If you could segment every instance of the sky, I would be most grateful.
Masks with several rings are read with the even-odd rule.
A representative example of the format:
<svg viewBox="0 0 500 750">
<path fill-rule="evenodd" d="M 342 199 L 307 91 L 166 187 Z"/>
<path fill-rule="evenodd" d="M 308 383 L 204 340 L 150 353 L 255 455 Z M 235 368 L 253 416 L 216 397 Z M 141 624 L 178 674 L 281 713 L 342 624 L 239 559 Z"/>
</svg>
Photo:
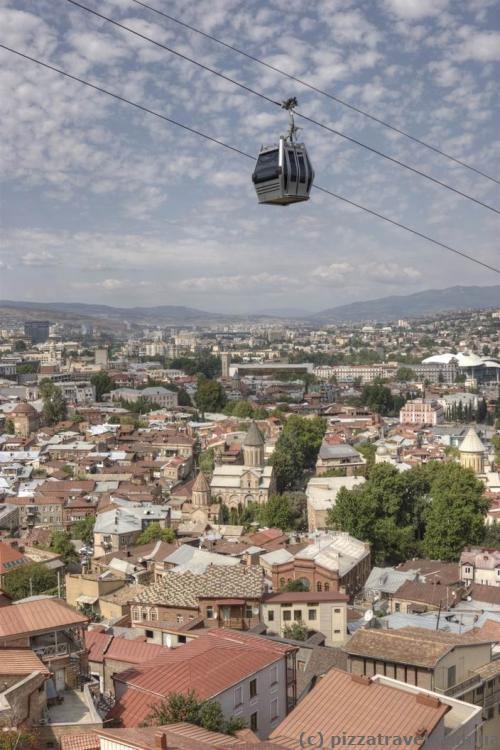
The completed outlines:
<svg viewBox="0 0 500 750">
<path fill-rule="evenodd" d="M 0 150 L 1 197 L 0 298 L 36 301 L 73 301 L 120 305 L 185 305 L 211 311 L 243 313 L 285 309 L 315 311 L 349 302 L 454 285 L 487 285 L 499 283 L 497 275 L 313 189 L 310 201 L 285 208 L 258 205 L 251 179 L 252 161 L 0 49 L 0 99 L 2 103 Z M 494 0 L 317 0 L 146 0 L 149 4 L 316 85 L 500 179 L 500 2 Z M 274 142 L 287 127 L 287 113 L 259 98 L 62 0 L 0 0 L 0 42 L 58 67 L 257 156 L 261 144 Z M 316 183 L 498 267 L 500 216 L 307 122 L 298 122 L 316 173 Z M 81 0 L 85 4 L 276 99 L 297 96 L 301 112 L 385 152 L 489 204 L 500 207 L 500 187 L 352 111 L 128 0 Z"/>
</svg>

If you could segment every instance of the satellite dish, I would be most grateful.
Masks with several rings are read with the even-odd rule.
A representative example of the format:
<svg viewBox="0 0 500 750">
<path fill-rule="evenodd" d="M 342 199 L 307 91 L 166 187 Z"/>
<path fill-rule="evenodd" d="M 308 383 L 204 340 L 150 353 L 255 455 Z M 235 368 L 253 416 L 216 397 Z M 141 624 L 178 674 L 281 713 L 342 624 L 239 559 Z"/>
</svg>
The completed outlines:
<svg viewBox="0 0 500 750">
<path fill-rule="evenodd" d="M 368 623 L 369 622 L 373 619 L 374 615 L 373 610 L 370 609 L 366 611 L 364 615 L 364 621 Z"/>
</svg>

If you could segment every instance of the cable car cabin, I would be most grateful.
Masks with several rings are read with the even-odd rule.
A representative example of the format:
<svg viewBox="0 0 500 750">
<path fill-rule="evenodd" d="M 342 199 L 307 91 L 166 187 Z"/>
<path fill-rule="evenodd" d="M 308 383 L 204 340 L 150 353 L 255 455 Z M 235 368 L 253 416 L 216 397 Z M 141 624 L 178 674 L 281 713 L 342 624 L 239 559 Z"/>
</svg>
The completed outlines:
<svg viewBox="0 0 500 750">
<path fill-rule="evenodd" d="M 314 177 L 314 171 L 308 157 L 305 145 L 300 143 L 293 142 L 281 136 L 278 146 L 265 147 L 261 149 L 252 177 L 259 203 L 284 206 L 294 203 L 308 200 Z"/>
</svg>

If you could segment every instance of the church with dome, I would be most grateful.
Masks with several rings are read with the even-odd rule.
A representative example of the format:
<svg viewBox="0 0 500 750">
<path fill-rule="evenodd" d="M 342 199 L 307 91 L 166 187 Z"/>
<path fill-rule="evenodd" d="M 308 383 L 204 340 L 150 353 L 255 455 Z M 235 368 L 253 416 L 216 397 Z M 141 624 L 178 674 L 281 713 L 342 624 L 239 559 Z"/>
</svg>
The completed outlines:
<svg viewBox="0 0 500 750">
<path fill-rule="evenodd" d="M 252 503 L 265 504 L 276 490 L 274 471 L 273 467 L 265 464 L 265 455 L 264 450 L 265 444 L 264 437 L 256 424 L 253 420 L 243 441 L 243 465 L 215 465 L 210 486 L 212 499 L 217 501 L 230 508 L 243 508 Z"/>
</svg>

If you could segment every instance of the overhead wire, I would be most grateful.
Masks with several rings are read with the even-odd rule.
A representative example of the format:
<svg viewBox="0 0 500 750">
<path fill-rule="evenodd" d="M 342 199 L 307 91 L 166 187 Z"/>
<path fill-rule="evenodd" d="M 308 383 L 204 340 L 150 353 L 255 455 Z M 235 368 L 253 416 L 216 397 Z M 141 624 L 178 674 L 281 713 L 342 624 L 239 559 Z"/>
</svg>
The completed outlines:
<svg viewBox="0 0 500 750">
<path fill-rule="evenodd" d="M 151 11 L 236 53 L 317 93 L 324 96 L 349 109 L 399 134 L 453 162 L 499 185 L 500 180 L 490 175 L 468 163 L 417 137 L 402 129 L 397 127 L 359 107 L 309 82 L 255 56 L 206 32 L 140 0 L 130 0 L 135 4 Z"/>
<path fill-rule="evenodd" d="M 134 29 L 75 0 L 65 0 L 66 2 L 87 12 L 172 54 L 199 67 L 204 70 L 276 106 L 281 107 L 282 103 L 197 60 Z M 393 163 L 438 185 L 499 215 L 500 210 L 446 183 L 379 150 L 328 125 L 306 115 L 296 110 L 294 114 L 308 122 L 317 126 Z"/>
<path fill-rule="evenodd" d="M 0 48 L 10 53 L 18 56 L 88 87 L 144 112 L 183 129 L 206 140 L 230 150 L 255 162 L 255 157 L 245 151 L 167 116 L 96 84 L 92 83 L 39 59 L 1 43 Z M 405 225 L 363 205 L 323 187 L 312 185 L 319 191 L 367 213 L 451 252 L 487 269 L 500 275 L 500 269 L 419 231 Z"/>
</svg>

